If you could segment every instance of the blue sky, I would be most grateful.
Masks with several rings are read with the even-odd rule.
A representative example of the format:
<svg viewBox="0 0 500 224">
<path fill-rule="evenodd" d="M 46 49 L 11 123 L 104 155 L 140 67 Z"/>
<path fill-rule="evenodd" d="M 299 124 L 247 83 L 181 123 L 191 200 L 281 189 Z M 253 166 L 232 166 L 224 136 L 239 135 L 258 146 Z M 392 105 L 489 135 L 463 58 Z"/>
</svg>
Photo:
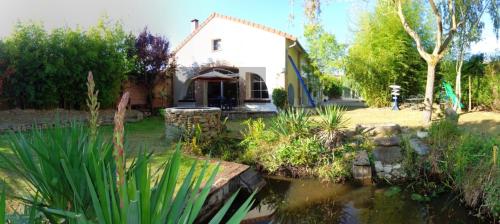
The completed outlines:
<svg viewBox="0 0 500 224">
<path fill-rule="evenodd" d="M 47 29 L 65 26 L 73 27 L 78 26 L 86 27 L 96 24 L 99 18 L 105 15 L 114 20 L 120 20 L 126 29 L 135 33 L 140 32 L 146 24 L 153 32 L 167 37 L 175 46 L 190 33 L 190 20 L 196 18 L 203 22 L 211 13 L 215 12 L 248 20 L 278 29 L 294 35 L 302 39 L 302 31 L 304 22 L 303 11 L 303 0 L 0 0 L 0 38 L 7 36 L 11 33 L 13 27 L 17 21 L 35 21 L 42 22 Z M 325 0 L 322 9 L 321 20 L 326 30 L 333 33 L 341 43 L 350 43 L 354 37 L 353 33 L 356 29 L 356 19 L 362 11 L 371 9 L 375 0 Z M 500 44 L 491 30 L 491 26 L 487 26 L 483 35 L 483 41 L 473 46 L 473 52 L 500 52 Z M 294 15 L 294 19 L 290 20 L 290 15 Z M 303 45 L 308 46 L 303 41 Z"/>
<path fill-rule="evenodd" d="M 209 1 L 178 1 L 172 4 L 174 9 L 168 17 L 168 21 L 170 38 L 173 43 L 177 43 L 189 33 L 190 29 L 189 20 L 196 18 L 202 21 L 208 17 L 212 12 L 216 12 L 245 19 L 284 31 L 301 38 L 303 31 L 303 25 L 305 21 L 303 14 L 303 0 L 257 0 L 253 1 L 237 0 L 213 0 Z M 335 34 L 339 41 L 344 42 L 348 42 L 353 33 L 349 30 L 355 29 L 356 16 L 362 9 L 366 9 L 366 2 L 358 1 L 331 1 L 324 5 L 321 15 L 321 18 L 326 30 Z"/>
</svg>

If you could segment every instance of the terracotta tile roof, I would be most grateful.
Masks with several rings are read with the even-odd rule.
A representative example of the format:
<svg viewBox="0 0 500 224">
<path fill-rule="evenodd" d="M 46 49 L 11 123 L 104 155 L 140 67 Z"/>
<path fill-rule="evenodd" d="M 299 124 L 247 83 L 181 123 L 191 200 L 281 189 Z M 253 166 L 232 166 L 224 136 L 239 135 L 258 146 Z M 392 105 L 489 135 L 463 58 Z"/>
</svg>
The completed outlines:
<svg viewBox="0 0 500 224">
<path fill-rule="evenodd" d="M 296 37 L 288 33 L 272 28 L 260 24 L 234 17 L 230 16 L 228 16 L 213 12 L 203 23 L 201 23 L 198 27 L 198 28 L 193 31 L 177 46 L 173 52 L 174 54 L 184 46 L 188 42 L 207 24 L 214 18 L 220 18 L 236 22 L 250 26 L 256 28 L 276 34 L 284 37 L 293 41 L 295 41 L 298 39 Z"/>
</svg>

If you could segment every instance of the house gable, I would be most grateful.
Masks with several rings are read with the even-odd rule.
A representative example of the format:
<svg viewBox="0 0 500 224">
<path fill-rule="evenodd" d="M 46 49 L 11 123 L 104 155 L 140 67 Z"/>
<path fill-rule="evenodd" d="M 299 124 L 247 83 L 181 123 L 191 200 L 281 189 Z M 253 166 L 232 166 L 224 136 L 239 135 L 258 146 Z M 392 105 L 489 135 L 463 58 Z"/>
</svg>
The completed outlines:
<svg viewBox="0 0 500 224">
<path fill-rule="evenodd" d="M 198 28 L 193 31 L 177 46 L 173 52 L 174 54 L 180 50 L 183 47 L 211 21 L 215 18 L 219 18 L 243 24 L 252 27 L 259 29 L 276 34 L 277 35 L 281 36 L 293 41 L 295 41 L 298 39 L 296 37 L 292 35 L 285 32 L 256 23 L 238 18 L 230 16 L 222 15 L 218 13 L 212 13 L 205 21 L 198 26 Z"/>
</svg>

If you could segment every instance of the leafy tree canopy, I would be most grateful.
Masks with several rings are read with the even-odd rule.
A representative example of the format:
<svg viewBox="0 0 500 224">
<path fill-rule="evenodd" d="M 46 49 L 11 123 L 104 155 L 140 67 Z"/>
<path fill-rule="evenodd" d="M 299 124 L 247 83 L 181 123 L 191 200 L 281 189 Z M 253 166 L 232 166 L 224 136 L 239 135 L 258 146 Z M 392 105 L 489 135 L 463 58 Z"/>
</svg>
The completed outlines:
<svg viewBox="0 0 500 224">
<path fill-rule="evenodd" d="M 389 85 L 394 84 L 402 86 L 402 97 L 407 97 L 411 95 L 417 95 L 423 91 L 425 79 L 425 63 L 420 57 L 415 47 L 415 43 L 402 27 L 398 16 L 391 6 L 383 1 L 379 1 L 376 6 L 375 10 L 362 16 L 359 23 L 359 29 L 356 33 L 354 42 L 349 50 L 346 66 L 347 76 L 356 83 L 361 95 L 370 106 L 385 106 L 389 104 L 390 100 L 390 92 Z M 405 13 L 410 24 L 414 24 L 418 33 L 423 37 L 423 43 L 428 43 L 432 34 L 426 26 L 426 23 L 418 23 L 421 21 L 426 21 L 424 17 L 426 13 L 418 3 L 412 3 L 405 7 Z"/>
</svg>

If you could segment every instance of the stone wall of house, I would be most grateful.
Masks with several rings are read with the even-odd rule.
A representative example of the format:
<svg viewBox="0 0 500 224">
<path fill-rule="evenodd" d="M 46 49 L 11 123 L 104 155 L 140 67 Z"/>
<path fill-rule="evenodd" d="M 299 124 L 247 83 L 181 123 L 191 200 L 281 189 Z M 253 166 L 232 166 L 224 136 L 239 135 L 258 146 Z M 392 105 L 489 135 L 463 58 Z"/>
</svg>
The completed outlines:
<svg viewBox="0 0 500 224">
<path fill-rule="evenodd" d="M 221 121 L 221 110 L 218 108 L 210 108 L 168 108 L 164 110 L 165 121 L 166 129 L 166 136 L 168 140 L 174 140 L 174 138 L 178 138 L 180 134 L 185 131 L 190 131 L 199 126 L 201 129 L 203 139 L 204 138 L 212 138 L 219 134 L 221 131 L 222 126 Z"/>
</svg>

